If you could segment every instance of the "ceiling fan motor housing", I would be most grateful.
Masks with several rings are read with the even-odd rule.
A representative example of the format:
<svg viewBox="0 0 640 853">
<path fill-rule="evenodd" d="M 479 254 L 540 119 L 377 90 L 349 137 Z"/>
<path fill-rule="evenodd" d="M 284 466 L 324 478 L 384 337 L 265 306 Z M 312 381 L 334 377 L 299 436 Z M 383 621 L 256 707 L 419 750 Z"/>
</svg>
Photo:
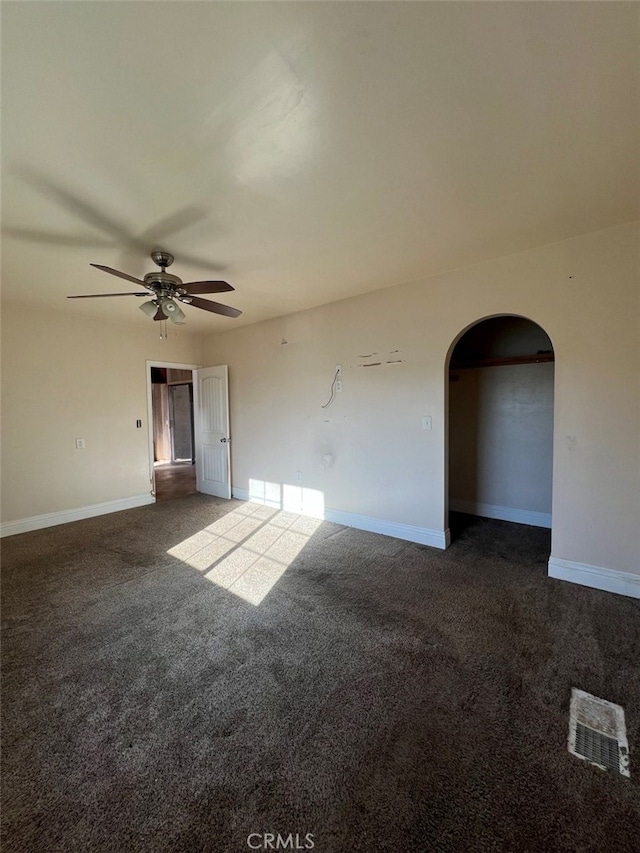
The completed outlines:
<svg viewBox="0 0 640 853">
<path fill-rule="evenodd" d="M 145 274 L 144 281 L 146 285 L 155 289 L 160 288 L 171 290 L 175 288 L 179 288 L 182 284 L 182 280 L 177 276 L 161 271 Z"/>
</svg>

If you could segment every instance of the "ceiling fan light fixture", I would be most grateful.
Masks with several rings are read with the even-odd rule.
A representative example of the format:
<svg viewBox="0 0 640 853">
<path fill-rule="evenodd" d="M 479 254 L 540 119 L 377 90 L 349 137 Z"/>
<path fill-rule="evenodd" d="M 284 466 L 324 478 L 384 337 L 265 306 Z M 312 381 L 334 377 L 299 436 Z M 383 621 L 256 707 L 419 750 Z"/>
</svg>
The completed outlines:
<svg viewBox="0 0 640 853">
<path fill-rule="evenodd" d="M 159 305 L 162 310 L 169 318 L 173 323 L 179 325 L 183 324 L 186 316 L 177 303 L 171 297 L 164 297 L 159 301 Z"/>
<path fill-rule="evenodd" d="M 149 317 L 153 317 L 156 313 L 158 307 L 154 301 L 148 301 L 139 306 L 140 310 Z"/>
</svg>

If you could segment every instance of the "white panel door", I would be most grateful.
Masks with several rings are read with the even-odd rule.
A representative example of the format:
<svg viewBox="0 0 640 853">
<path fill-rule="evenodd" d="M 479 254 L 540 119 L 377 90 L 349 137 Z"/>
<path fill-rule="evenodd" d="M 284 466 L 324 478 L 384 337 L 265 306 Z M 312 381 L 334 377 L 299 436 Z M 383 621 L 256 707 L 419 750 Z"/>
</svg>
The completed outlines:
<svg viewBox="0 0 640 853">
<path fill-rule="evenodd" d="M 196 488 L 200 492 L 228 499 L 231 497 L 230 470 L 229 406 L 228 397 L 228 372 L 226 364 L 214 367 L 202 368 L 194 371 L 194 402 L 196 458 Z"/>
</svg>

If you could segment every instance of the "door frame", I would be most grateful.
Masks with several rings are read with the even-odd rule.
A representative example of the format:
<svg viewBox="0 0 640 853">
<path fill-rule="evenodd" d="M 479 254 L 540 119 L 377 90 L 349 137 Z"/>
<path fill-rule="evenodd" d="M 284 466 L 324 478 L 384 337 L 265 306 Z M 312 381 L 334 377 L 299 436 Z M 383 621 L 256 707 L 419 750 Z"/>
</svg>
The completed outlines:
<svg viewBox="0 0 640 853">
<path fill-rule="evenodd" d="M 146 372 L 147 402 L 148 442 L 149 477 L 150 487 L 150 492 L 155 502 L 156 499 L 155 490 L 154 468 L 153 425 L 152 391 L 151 372 L 151 368 L 157 367 L 162 368 L 191 370 L 192 371 L 199 369 L 202 365 L 198 364 L 175 363 L 166 361 L 145 360 Z"/>
<path fill-rule="evenodd" d="M 175 402 L 173 390 L 182 387 L 187 387 L 188 391 L 191 419 L 189 432 L 191 445 L 191 455 L 190 460 L 193 465 L 195 461 L 195 417 L 193 387 L 193 381 L 191 382 L 174 382 L 167 385 L 168 389 L 168 404 L 170 420 L 171 462 L 176 462 L 175 445 Z M 184 457 L 181 461 L 185 461 Z"/>
</svg>

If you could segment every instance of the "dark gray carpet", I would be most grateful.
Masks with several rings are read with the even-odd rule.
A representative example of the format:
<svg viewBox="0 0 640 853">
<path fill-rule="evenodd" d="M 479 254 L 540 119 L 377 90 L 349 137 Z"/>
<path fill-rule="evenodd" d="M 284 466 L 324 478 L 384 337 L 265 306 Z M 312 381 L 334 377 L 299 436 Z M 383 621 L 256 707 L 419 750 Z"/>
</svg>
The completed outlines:
<svg viewBox="0 0 640 853">
<path fill-rule="evenodd" d="M 211 583 L 201 572 L 167 554 L 167 550 L 242 504 L 196 496 L 5 539 L 3 545 L 3 851 L 248 851 L 248 833 L 313 834 L 317 853 L 393 851 L 631 851 L 640 849 L 640 602 L 546 578 L 549 532 L 502 522 L 459 519 L 459 538 L 446 552 L 324 523 L 258 607 Z M 620 704 L 626 709 L 632 779 L 607 774 L 569 755 L 566 748 L 570 691 L 573 685 Z"/>
</svg>

